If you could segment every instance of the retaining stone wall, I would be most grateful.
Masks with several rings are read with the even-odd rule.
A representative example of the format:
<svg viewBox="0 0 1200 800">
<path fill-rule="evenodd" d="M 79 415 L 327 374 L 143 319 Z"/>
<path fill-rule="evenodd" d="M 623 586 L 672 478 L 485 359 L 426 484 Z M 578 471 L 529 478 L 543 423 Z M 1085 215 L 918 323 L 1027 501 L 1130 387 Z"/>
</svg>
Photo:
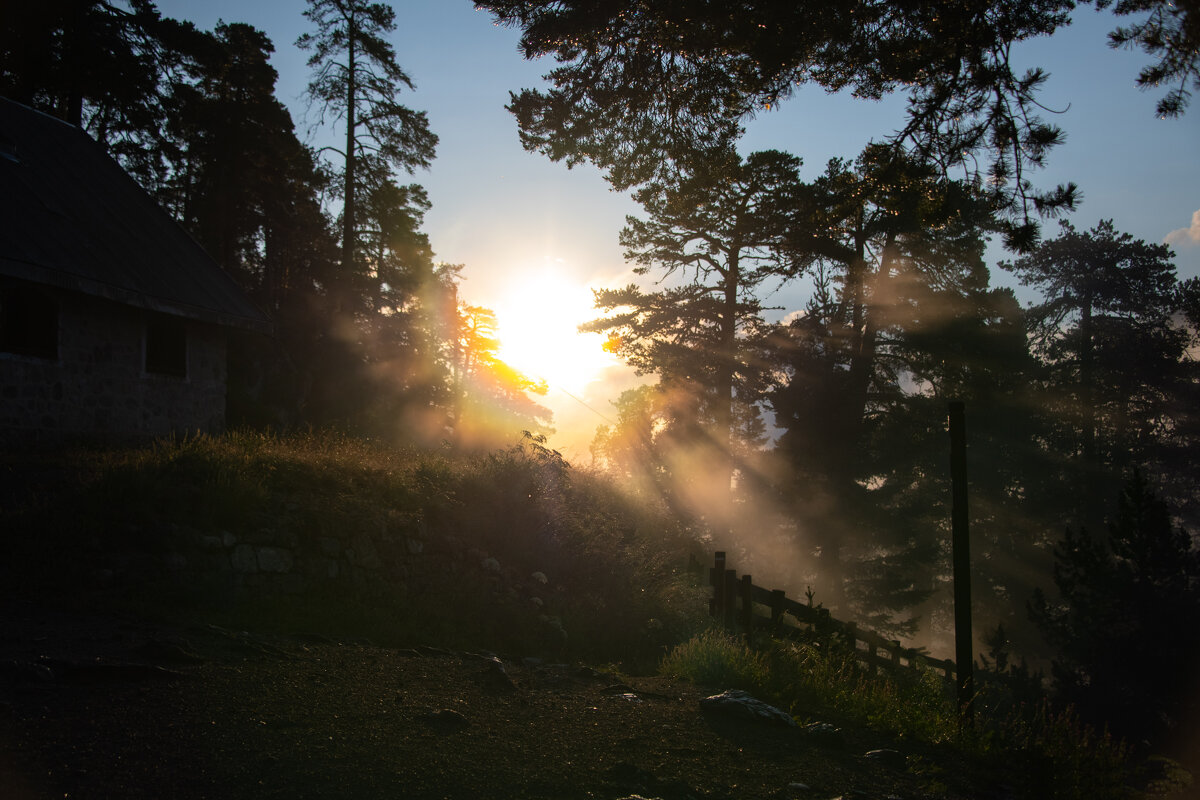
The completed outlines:
<svg viewBox="0 0 1200 800">
<path fill-rule="evenodd" d="M 133 546 L 103 555 L 92 576 L 99 583 L 133 584 L 167 578 L 179 584 L 223 587 L 229 590 L 275 594 L 300 594 L 317 590 L 340 589 L 359 594 L 373 594 L 385 589 L 406 592 L 410 579 L 416 572 L 416 564 L 432 552 L 426 535 L 422 530 L 332 533 L 300 537 L 287 530 L 262 529 L 252 533 L 202 532 L 171 525 L 167 530 L 131 531 L 127 538 Z M 436 551 L 453 559 L 464 554 L 455 552 L 454 541 L 442 538 Z"/>
</svg>

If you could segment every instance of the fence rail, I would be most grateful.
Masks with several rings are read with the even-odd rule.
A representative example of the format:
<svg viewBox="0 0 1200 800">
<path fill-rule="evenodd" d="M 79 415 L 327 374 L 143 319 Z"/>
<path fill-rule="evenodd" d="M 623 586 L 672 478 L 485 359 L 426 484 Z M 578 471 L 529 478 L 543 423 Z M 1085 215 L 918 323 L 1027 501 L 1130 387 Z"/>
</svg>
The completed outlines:
<svg viewBox="0 0 1200 800">
<path fill-rule="evenodd" d="M 787 598 L 785 591 L 765 589 L 754 584 L 749 574 L 738 577 L 735 570 L 727 567 L 725 552 L 718 551 L 715 555 L 715 562 L 709 573 L 709 581 L 714 590 L 710 605 L 710 614 L 722 622 L 728 630 L 740 630 L 748 636 L 754 631 L 761 629 L 769 630 L 773 635 L 796 637 L 815 634 L 822 638 L 837 634 L 844 637 L 855 651 L 858 659 L 874 671 L 881 668 L 912 668 L 923 665 L 942 672 L 948 681 L 955 681 L 956 667 L 954 661 L 933 659 L 915 649 L 902 647 L 898 640 L 889 640 L 872 631 L 859 629 L 855 623 L 836 620 L 828 610 Z M 756 611 L 756 606 L 762 606 L 771 613 L 767 618 Z M 785 614 L 794 618 L 802 627 L 791 625 L 785 619 Z"/>
</svg>

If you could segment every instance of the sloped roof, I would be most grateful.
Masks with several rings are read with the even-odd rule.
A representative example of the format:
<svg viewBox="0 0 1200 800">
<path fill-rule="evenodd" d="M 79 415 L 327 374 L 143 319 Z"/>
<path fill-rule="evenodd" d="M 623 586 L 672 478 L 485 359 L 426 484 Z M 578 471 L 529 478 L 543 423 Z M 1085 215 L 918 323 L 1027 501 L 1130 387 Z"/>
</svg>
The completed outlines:
<svg viewBox="0 0 1200 800">
<path fill-rule="evenodd" d="M 0 274 L 106 298 L 125 304 L 205 322 L 269 332 L 271 320 L 249 300 L 229 275 L 83 130 L 4 98 L 0 98 Z"/>
</svg>

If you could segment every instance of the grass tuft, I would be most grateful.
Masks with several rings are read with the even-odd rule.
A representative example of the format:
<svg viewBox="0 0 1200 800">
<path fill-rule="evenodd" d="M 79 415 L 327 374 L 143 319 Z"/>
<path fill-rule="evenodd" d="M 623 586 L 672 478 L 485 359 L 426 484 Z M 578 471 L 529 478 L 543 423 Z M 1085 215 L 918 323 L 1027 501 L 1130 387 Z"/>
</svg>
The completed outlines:
<svg viewBox="0 0 1200 800">
<path fill-rule="evenodd" d="M 790 712 L 796 719 L 821 720 L 873 730 L 920 753 L 953 751 L 970 764 L 970 774 L 994 773 L 997 782 L 1009 786 L 1016 797 L 1040 800 L 1115 800 L 1134 796 L 1127 785 L 1132 776 L 1130 749 L 1107 734 L 1082 724 L 1072 710 L 1054 711 L 1048 703 L 1021 707 L 998 716 L 977 714 L 974 726 L 961 725 L 952 690 L 933 670 L 902 670 L 892 674 L 871 674 L 848 652 L 831 645 L 765 640 L 750 648 L 741 638 L 710 629 L 673 648 L 661 661 L 660 673 L 715 688 L 741 688 Z M 910 760 L 915 772 L 922 772 L 925 759 L 919 756 Z M 953 777 L 941 774 L 926 778 L 938 784 Z"/>
</svg>

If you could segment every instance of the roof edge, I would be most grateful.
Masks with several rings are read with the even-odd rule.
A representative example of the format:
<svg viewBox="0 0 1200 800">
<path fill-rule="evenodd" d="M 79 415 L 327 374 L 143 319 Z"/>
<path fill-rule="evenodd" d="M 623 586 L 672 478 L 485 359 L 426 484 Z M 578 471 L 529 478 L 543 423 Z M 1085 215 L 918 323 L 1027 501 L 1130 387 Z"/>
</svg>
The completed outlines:
<svg viewBox="0 0 1200 800">
<path fill-rule="evenodd" d="M 259 317 L 250 317 L 225 313 L 206 308 L 151 297 L 142 293 L 36 264 L 0 257 L 0 275 L 47 285 L 109 300 L 125 305 L 225 327 L 232 327 L 267 334 L 274 334 L 274 325 L 267 315 L 261 312 Z"/>
</svg>

